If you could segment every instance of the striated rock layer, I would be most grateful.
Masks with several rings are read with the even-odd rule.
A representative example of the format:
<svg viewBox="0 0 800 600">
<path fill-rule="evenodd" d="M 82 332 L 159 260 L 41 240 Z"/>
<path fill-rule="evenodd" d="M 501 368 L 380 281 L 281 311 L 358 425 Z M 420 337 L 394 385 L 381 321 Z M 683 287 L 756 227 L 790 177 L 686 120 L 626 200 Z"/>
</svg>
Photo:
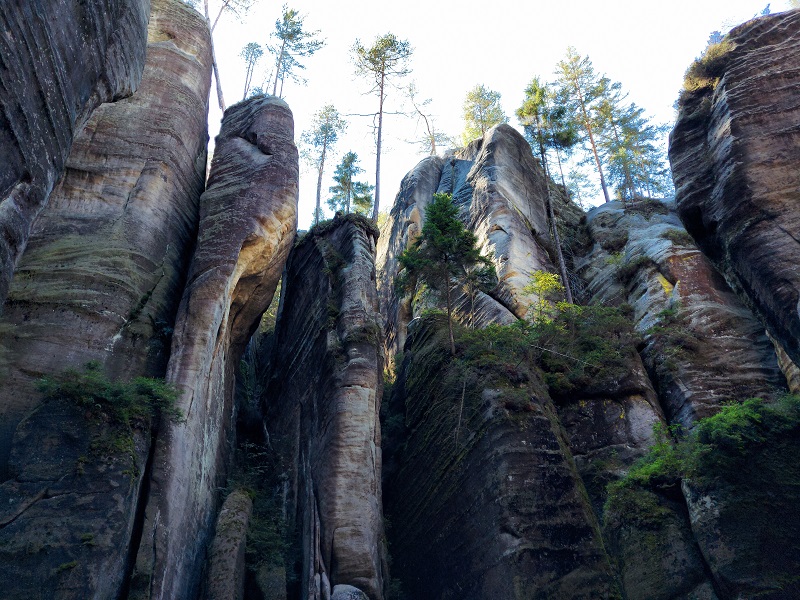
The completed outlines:
<svg viewBox="0 0 800 600">
<path fill-rule="evenodd" d="M 797 126 L 800 116 L 797 89 L 800 84 L 800 11 L 796 10 L 750 21 L 732 30 L 726 39 L 731 49 L 716 62 L 707 84 L 687 93 L 681 98 L 678 119 L 670 140 L 670 157 L 676 188 L 676 198 L 680 217 L 705 254 L 715 263 L 739 293 L 744 296 L 794 362 L 800 362 L 800 214 L 796 209 L 800 198 L 800 131 Z"/>
<path fill-rule="evenodd" d="M 293 139 L 293 114 L 282 100 L 272 97 L 257 97 L 231 107 L 225 112 L 206 189 L 201 198 L 198 240 L 175 325 L 167 379 L 178 387 L 181 396 L 179 404 L 186 422 L 169 426 L 158 438 L 143 532 L 131 594 L 135 598 L 193 597 L 199 587 L 201 566 L 213 521 L 218 487 L 224 481 L 225 467 L 232 431 L 234 373 L 244 349 L 264 310 L 269 306 L 295 236 L 297 215 L 298 155 Z"/>
<path fill-rule="evenodd" d="M 585 254 L 576 261 L 576 269 L 584 279 L 593 303 L 613 304 L 628 303 L 632 306 L 635 327 L 644 337 L 643 357 L 658 390 L 661 403 L 670 422 L 690 428 L 696 420 L 716 413 L 722 404 L 755 396 L 768 397 L 787 388 L 773 346 L 759 322 L 695 245 L 678 220 L 673 205 L 656 201 L 643 201 L 626 206 L 615 202 L 605 204 L 589 212 L 587 226 L 591 242 Z"/>
<path fill-rule="evenodd" d="M 505 379 L 483 368 L 462 369 L 458 360 L 450 357 L 445 324 L 441 318 L 425 317 L 412 324 L 386 422 L 394 432 L 392 463 L 396 465 L 386 478 L 386 509 L 391 528 L 392 573 L 401 580 L 411 597 L 435 599 L 534 598 L 616 598 L 617 591 L 594 513 L 570 452 L 553 403 L 535 368 L 523 362 L 503 366 Z"/>
<path fill-rule="evenodd" d="M 137 511 L 151 440 L 148 430 L 138 428 L 132 439 L 92 420 L 79 408 L 53 402 L 43 405 L 34 380 L 72 368 L 78 369 L 95 359 L 114 380 L 140 375 L 162 376 L 166 365 L 168 338 L 194 236 L 205 165 L 206 101 L 210 84 L 210 41 L 207 27 L 199 15 L 177 0 L 154 0 L 149 32 L 148 59 L 139 89 L 132 97 L 99 107 L 77 135 L 64 174 L 35 225 L 26 252 L 20 260 L 0 325 L 0 364 L 3 380 L 0 405 L 0 506 L 0 587 L 5 598 L 30 598 L 32 588 L 49 598 L 118 597 L 125 585 L 135 540 Z"/>
<path fill-rule="evenodd" d="M 284 511 L 301 555 L 293 557 L 299 568 L 300 599 L 329 600 L 333 587 L 353 585 L 373 600 L 382 600 L 385 567 L 381 489 L 381 438 L 378 417 L 381 405 L 383 357 L 380 345 L 380 324 L 375 277 L 374 257 L 377 232 L 368 220 L 350 215 L 313 229 L 296 245 L 289 262 L 276 334 L 277 353 L 272 365 L 273 378 L 266 394 L 267 426 L 271 442 L 287 469 L 289 493 Z"/>
<path fill-rule="evenodd" d="M 16 261 L 24 251 L 32 224 L 43 207 L 62 172 L 75 135 L 95 108 L 103 102 L 111 102 L 130 95 L 138 87 L 144 65 L 150 0 L 36 0 L 28 2 L 14 1 L 5 3 L 0 17 L 0 300 L 5 300 Z"/>
</svg>

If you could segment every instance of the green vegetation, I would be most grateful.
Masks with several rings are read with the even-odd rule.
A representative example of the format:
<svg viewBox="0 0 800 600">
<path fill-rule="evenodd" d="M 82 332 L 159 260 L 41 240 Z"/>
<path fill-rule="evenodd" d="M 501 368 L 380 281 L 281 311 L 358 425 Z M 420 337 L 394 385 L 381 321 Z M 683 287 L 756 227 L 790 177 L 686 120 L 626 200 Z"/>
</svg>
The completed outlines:
<svg viewBox="0 0 800 600">
<path fill-rule="evenodd" d="M 634 213 L 643 215 L 648 221 L 654 214 L 665 215 L 669 214 L 669 209 L 664 203 L 654 199 L 642 198 L 626 205 L 625 210 L 626 213 Z"/>
<path fill-rule="evenodd" d="M 633 516 L 640 524 L 656 526 L 667 511 L 658 502 L 658 494 L 677 486 L 682 479 L 687 478 L 702 488 L 723 484 L 752 486 L 760 475 L 796 487 L 800 484 L 797 461 L 800 432 L 800 396 L 786 396 L 775 403 L 768 403 L 755 397 L 741 403 L 724 405 L 716 415 L 697 421 L 693 430 L 687 434 L 674 427 L 668 430 L 661 426 L 654 428 L 656 440 L 649 453 L 634 465 L 623 479 L 612 483 L 607 488 L 608 496 L 605 507 L 606 519 L 611 514 Z"/>
<path fill-rule="evenodd" d="M 61 573 L 70 570 L 74 568 L 79 564 L 77 560 L 72 561 L 63 563 L 59 565 L 56 569 L 56 573 Z"/>
<path fill-rule="evenodd" d="M 674 228 L 664 231 L 660 236 L 661 238 L 669 240 L 674 244 L 678 246 L 687 246 L 694 245 L 695 243 L 692 237 L 685 230 Z"/>
<path fill-rule="evenodd" d="M 384 106 L 386 95 L 386 86 L 391 84 L 392 79 L 404 77 L 409 74 L 408 62 L 413 51 L 409 41 L 398 39 L 392 32 L 376 38 L 371 47 L 364 47 L 358 39 L 352 49 L 357 74 L 370 81 L 371 86 L 368 93 L 377 93 L 379 100 L 377 115 L 378 119 L 376 131 L 376 170 L 374 204 L 372 216 L 372 221 L 377 221 L 380 205 L 380 164 L 381 158 Z"/>
<path fill-rule="evenodd" d="M 618 280 L 624 285 L 631 283 L 640 270 L 651 265 L 655 265 L 654 261 L 646 256 L 640 255 L 627 260 L 620 264 L 615 274 Z"/>
<path fill-rule="evenodd" d="M 462 134 L 462 144 L 467 145 L 475 138 L 482 138 L 488 129 L 495 125 L 508 122 L 508 118 L 505 114 L 500 102 L 501 96 L 498 92 L 493 91 L 480 84 L 468 91 L 463 104 L 463 116 L 465 123 L 465 128 Z"/>
<path fill-rule="evenodd" d="M 365 182 L 356 181 L 355 177 L 364 171 L 357 165 L 358 157 L 354 152 L 348 152 L 343 156 L 342 160 L 335 170 L 334 179 L 335 185 L 330 187 L 328 191 L 332 194 L 328 201 L 328 206 L 335 212 L 340 211 L 346 214 L 351 213 L 351 205 L 354 212 L 366 216 L 370 213 L 372 205 L 372 195 L 373 187 Z"/>
<path fill-rule="evenodd" d="M 450 195 L 437 193 L 427 208 L 425 222 L 420 236 L 398 258 L 404 272 L 398 283 L 399 287 L 413 291 L 419 281 L 445 295 L 451 353 L 455 356 L 455 346 L 452 322 L 453 303 L 452 286 L 459 284 L 463 285 L 472 302 L 472 313 L 474 313 L 474 300 L 478 290 L 488 290 L 496 284 L 495 269 L 490 259 L 480 254 L 474 234 L 466 229 L 458 217 L 458 209 L 453 203 Z"/>
<path fill-rule="evenodd" d="M 180 420 L 184 417 L 176 405 L 178 392 L 172 385 L 158 379 L 138 377 L 129 382 L 112 381 L 102 372 L 100 363 L 94 361 L 86 364 L 83 371 L 69 369 L 58 375 L 44 377 L 39 381 L 38 388 L 44 395 L 44 400 L 66 400 L 88 411 L 95 418 L 129 429 L 135 425 L 144 424 L 149 425 L 153 418 L 164 417 L 174 420 Z"/>
<path fill-rule="evenodd" d="M 275 22 L 275 29 L 271 34 L 278 42 L 274 45 L 267 45 L 268 51 L 276 57 L 272 96 L 282 96 L 284 83 L 287 77 L 305 83 L 304 79 L 296 74 L 296 70 L 306 68 L 297 59 L 311 56 L 324 46 L 325 41 L 317 38 L 319 31 L 304 31 L 304 17 L 296 9 L 290 9 L 284 4 L 282 10 L 282 17 Z M 280 81 L 280 90 L 277 88 Z"/>
<path fill-rule="evenodd" d="M 303 133 L 302 140 L 305 147 L 303 153 L 304 159 L 312 164 L 317 171 L 316 203 L 313 224 L 316 225 L 322 219 L 321 198 L 322 181 L 326 158 L 329 152 L 333 151 L 334 146 L 347 127 L 347 123 L 333 105 L 328 104 L 322 107 L 313 117 L 311 129 Z"/>
<path fill-rule="evenodd" d="M 687 94 L 700 90 L 714 89 L 725 71 L 731 51 L 735 49 L 735 44 L 726 37 L 718 43 L 709 44 L 704 53 L 689 66 L 684 77 L 684 85 L 679 102 L 684 100 Z"/>
<path fill-rule="evenodd" d="M 522 289 L 523 293 L 535 296 L 535 300 L 530 307 L 533 321 L 541 321 L 550 319 L 549 315 L 555 302 L 559 301 L 563 296 L 565 289 L 556 274 L 543 271 L 536 271 L 531 278 L 531 282 Z"/>
</svg>

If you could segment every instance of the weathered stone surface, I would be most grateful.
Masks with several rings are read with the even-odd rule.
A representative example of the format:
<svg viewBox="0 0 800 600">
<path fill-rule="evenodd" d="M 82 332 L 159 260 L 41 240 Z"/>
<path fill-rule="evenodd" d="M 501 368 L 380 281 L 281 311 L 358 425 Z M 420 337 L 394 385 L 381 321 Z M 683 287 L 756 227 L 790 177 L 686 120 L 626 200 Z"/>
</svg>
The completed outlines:
<svg viewBox="0 0 800 600">
<path fill-rule="evenodd" d="M 759 322 L 730 289 L 724 280 L 697 248 L 681 226 L 671 205 L 650 201 L 624 208 L 620 203 L 609 203 L 592 210 L 588 216 L 588 228 L 593 244 L 585 256 L 577 260 L 576 268 L 587 283 L 587 289 L 595 303 L 629 303 L 633 306 L 635 327 L 644 335 L 643 359 L 652 375 L 668 421 L 690 427 L 695 420 L 715 413 L 722 403 L 757 396 L 767 397 L 786 387 L 773 347 Z M 663 312 L 668 310 L 675 315 L 670 317 Z"/>
<path fill-rule="evenodd" d="M 181 291 L 198 218 L 198 200 L 204 185 L 207 99 L 210 82 L 209 34 L 201 18 L 181 2 L 155 1 L 149 32 L 148 61 L 139 90 L 133 97 L 100 106 L 77 136 L 64 175 L 55 188 L 49 204 L 35 224 L 26 253 L 19 262 L 0 324 L 0 371 L 4 387 L 0 413 L 0 475 L 4 470 L 9 441 L 16 423 L 38 403 L 40 395 L 35 388 L 36 378 L 99 359 L 116 379 L 142 374 L 163 375 L 168 355 L 169 336 Z"/>
<path fill-rule="evenodd" d="M 719 81 L 687 93 L 681 98 L 677 123 L 671 135 L 670 154 L 679 213 L 689 233 L 730 282 L 746 298 L 794 362 L 800 362 L 800 219 L 797 207 L 800 196 L 800 131 L 797 127 L 800 115 L 796 91 L 800 82 L 800 11 L 795 10 L 751 21 L 733 29 L 727 37 L 732 48 L 718 63 Z"/>
<path fill-rule="evenodd" d="M 672 488 L 660 494 L 639 490 L 636 499 L 639 507 L 624 506 L 628 510 L 620 513 L 613 510 L 605 516 L 605 531 L 609 540 L 609 550 L 616 558 L 626 599 L 635 600 L 675 600 L 679 599 L 714 600 L 718 598 L 706 570 L 704 560 L 693 537 L 687 511 L 679 490 Z"/>
<path fill-rule="evenodd" d="M 65 172 L 36 223 L 7 300 L 2 321 L 0 343 L 3 382 L 0 406 L 0 505 L 13 511 L 29 505 L 0 531 L 0 588 L 8 598 L 30 598 L 34 588 L 47 598 L 118 598 L 129 571 L 139 497 L 150 446 L 150 432 L 142 430 L 131 436 L 93 424 L 84 412 L 42 403 L 34 379 L 97 360 L 114 380 L 138 375 L 164 375 L 167 353 L 164 342 L 178 303 L 196 223 L 205 165 L 206 103 L 210 82 L 209 34 L 202 18 L 178 0 L 156 0 L 150 22 L 148 60 L 140 87 L 132 97 L 99 107 L 76 137 Z"/>
<path fill-rule="evenodd" d="M 614 598 L 616 590 L 595 517 L 567 445 L 552 402 L 535 369 L 523 362 L 515 366 L 514 385 L 496 383 L 488 371 L 466 375 L 451 367 L 445 323 L 428 316 L 416 322 L 406 343 L 403 365 L 392 393 L 390 419 L 402 418 L 401 445 L 394 441 L 396 466 L 385 481 L 393 575 L 400 578 L 411 597 L 479 599 L 492 598 Z"/>
<path fill-rule="evenodd" d="M 230 493 L 223 504 L 217 519 L 214 537 L 208 558 L 209 567 L 208 584 L 206 596 L 209 600 L 242 600 L 244 593 L 245 563 L 245 551 L 248 526 L 254 504 L 245 490 L 237 489 Z"/>
<path fill-rule="evenodd" d="M 349 585 L 336 585 L 333 589 L 331 600 L 368 600 L 368 596 L 359 589 Z"/>
<path fill-rule="evenodd" d="M 16 476 L 0 485 L 0 587 L 4 600 L 27 600 L 35 597 L 76 600 L 118 597 L 124 587 L 136 514 L 135 507 L 139 497 L 150 441 L 149 432 L 138 430 L 132 435 L 89 420 L 80 408 L 60 402 L 50 402 L 40 406 L 17 427 L 9 467 Z"/>
<path fill-rule="evenodd" d="M 144 65 L 150 0 L 38 0 L 27 2 L 12 0 L 4 4 L 0 19 L 0 302 L 5 300 L 15 263 L 24 250 L 31 227 L 61 174 L 75 134 L 98 105 L 128 96 L 138 87 Z"/>
<path fill-rule="evenodd" d="M 387 361 L 392 366 L 394 355 L 403 349 L 408 323 L 427 305 L 424 300 L 413 307 L 410 297 L 398 297 L 393 282 L 399 271 L 397 257 L 421 233 L 426 207 L 434 192 L 450 193 L 466 225 L 477 237 L 479 246 L 484 254 L 493 256 L 500 284 L 488 295 L 480 293 L 474 307 L 474 321 L 477 327 L 492 323 L 507 324 L 526 314 L 531 298 L 522 292 L 536 270 L 554 270 L 548 253 L 553 250 L 544 206 L 547 192 L 544 174 L 523 137 L 509 125 L 500 125 L 489 130 L 483 138 L 447 157 L 427 157 L 406 176 L 379 241 L 377 260 L 382 311 L 386 320 L 386 340 Z M 456 316 L 465 323 L 471 320 L 472 305 L 462 293 L 455 303 Z"/>
<path fill-rule="evenodd" d="M 298 155 L 293 140 L 293 115 L 283 100 L 259 97 L 231 106 L 224 115 L 207 186 L 200 200 L 200 221 L 197 246 L 189 272 L 188 281 L 178 312 L 166 380 L 176 384 L 181 395 L 179 403 L 186 422 L 172 425 L 159 435 L 143 533 L 131 596 L 152 598 L 193 597 L 200 582 L 200 568 L 213 521 L 217 489 L 224 476 L 232 423 L 234 373 L 246 344 L 272 298 L 295 235 L 297 213 Z"/>
<path fill-rule="evenodd" d="M 353 585 L 373 600 L 383 599 L 384 562 L 381 499 L 381 438 L 378 418 L 382 392 L 382 357 L 374 260 L 377 232 L 368 220 L 349 215 L 312 230 L 298 243 L 290 258 L 276 333 L 276 356 L 272 366 L 273 379 L 266 393 L 267 425 L 272 445 L 287 468 L 289 496 L 285 512 L 289 517 L 288 529 L 295 532 L 302 555 L 293 558 L 303 566 L 299 570 L 302 599 L 329 600 L 331 586 Z"/>
</svg>

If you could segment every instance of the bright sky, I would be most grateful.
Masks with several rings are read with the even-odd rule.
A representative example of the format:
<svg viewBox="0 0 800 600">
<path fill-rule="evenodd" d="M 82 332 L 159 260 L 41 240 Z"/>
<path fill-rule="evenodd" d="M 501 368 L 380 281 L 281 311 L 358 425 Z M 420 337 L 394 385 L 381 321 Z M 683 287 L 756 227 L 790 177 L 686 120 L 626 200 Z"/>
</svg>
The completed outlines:
<svg viewBox="0 0 800 600">
<path fill-rule="evenodd" d="M 364 95 L 370 84 L 354 75 L 351 48 L 357 37 L 368 47 L 377 36 L 390 32 L 412 44 L 411 75 L 395 84 L 406 85 L 415 79 L 420 99 L 429 98 L 436 129 L 459 139 L 463 127 L 462 102 L 468 90 L 479 83 L 501 93 L 503 107 L 515 126 L 514 111 L 522 102 L 526 85 L 536 74 L 551 81 L 554 67 L 570 45 L 591 58 L 596 70 L 621 83 L 631 98 L 659 123 L 674 121 L 674 104 L 687 66 L 704 50 L 710 32 L 729 28 L 763 11 L 766 0 L 676 0 L 653 2 L 638 0 L 565 0 L 558 2 L 507 0 L 480 2 L 473 0 L 407 0 L 403 2 L 380 0 L 294 0 L 288 4 L 305 15 L 307 30 L 319 30 L 327 45 L 305 61 L 306 86 L 287 80 L 283 96 L 294 112 L 296 141 L 309 126 L 314 112 L 330 102 L 344 115 L 376 112 L 378 96 Z M 281 5 L 271 0 L 257 0 L 243 24 L 224 16 L 214 34 L 225 99 L 229 106 L 242 98 L 245 66 L 238 54 L 247 42 L 275 43 L 269 36 L 281 14 Z M 392 115 L 385 117 L 381 175 L 381 210 L 391 207 L 403 176 L 423 158 L 418 146 L 406 141 L 418 139 L 425 129 L 412 118 Z M 349 128 L 336 147 L 337 154 L 327 161 L 323 183 L 323 209 L 335 167 L 345 151 L 357 152 L 364 172 L 360 179 L 375 183 L 375 142 L 371 117 L 348 116 Z M 309 226 L 315 201 L 316 174 L 309 166 L 301 164 L 299 217 L 301 230 Z M 212 87 L 209 123 L 212 138 L 218 131 L 221 116 Z M 258 86 L 274 67 L 274 58 L 265 53 L 253 83 Z M 401 91 L 390 88 L 386 111 L 404 110 Z M 788 0 L 771 2 L 772 13 L 788 9 Z"/>
</svg>

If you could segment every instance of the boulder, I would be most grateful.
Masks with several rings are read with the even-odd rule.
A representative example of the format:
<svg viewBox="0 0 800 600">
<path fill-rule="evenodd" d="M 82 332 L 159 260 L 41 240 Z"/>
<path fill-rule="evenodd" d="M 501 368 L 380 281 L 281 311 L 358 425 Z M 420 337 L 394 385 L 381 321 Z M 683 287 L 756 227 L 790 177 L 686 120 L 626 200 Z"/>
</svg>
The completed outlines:
<svg viewBox="0 0 800 600">
<path fill-rule="evenodd" d="M 199 587 L 203 560 L 213 524 L 217 489 L 224 481 L 232 435 L 234 374 L 247 342 L 273 297 L 295 235 L 297 214 L 298 156 L 294 141 L 292 113 L 286 103 L 276 97 L 256 97 L 232 106 L 225 112 L 205 193 L 201 197 L 198 239 L 175 325 L 166 379 L 178 387 L 184 422 L 165 427 L 157 441 L 143 533 L 131 593 L 134 598 L 192 597 Z"/>
<path fill-rule="evenodd" d="M 132 94 L 139 84 L 144 66 L 150 0 L 37 0 L 29 2 L 8 2 L 0 15 L 0 152 L 0 302 L 5 300 L 16 262 L 24 251 L 33 222 L 47 203 L 50 193 L 61 175 L 74 138 L 94 109 L 102 103 L 113 102 Z"/>
<path fill-rule="evenodd" d="M 253 502 L 245 490 L 237 488 L 227 496 L 217 518 L 214 536 L 209 555 L 207 595 L 208 600 L 241 600 L 244 596 L 245 566 L 245 552 L 248 527 L 253 508 Z"/>
</svg>

